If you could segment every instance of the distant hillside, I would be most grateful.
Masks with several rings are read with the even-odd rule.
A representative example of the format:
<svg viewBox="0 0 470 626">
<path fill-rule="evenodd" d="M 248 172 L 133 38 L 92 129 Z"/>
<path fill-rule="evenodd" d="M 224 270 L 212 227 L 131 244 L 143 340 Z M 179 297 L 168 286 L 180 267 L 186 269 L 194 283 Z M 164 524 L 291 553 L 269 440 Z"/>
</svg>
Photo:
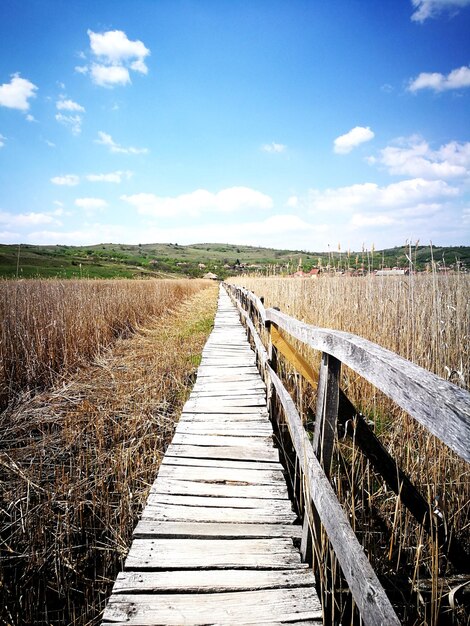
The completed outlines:
<svg viewBox="0 0 470 626">
<path fill-rule="evenodd" d="M 324 267 L 377 269 L 381 267 L 409 267 L 408 248 L 398 247 L 373 252 L 367 251 L 344 253 L 336 252 L 332 253 L 299 251 L 226 244 L 214 244 L 205 243 L 184 246 L 176 244 L 144 244 L 140 245 L 104 244 L 89 246 L 68 246 L 62 245 L 40 246 L 24 244 L 20 245 L 0 245 L 0 277 L 59 277 L 68 278 L 77 277 L 121 278 L 202 276 L 207 272 L 212 272 L 221 278 L 245 272 L 276 273 L 294 272 L 302 263 L 302 269 L 307 270 L 320 265 Z M 454 266 L 456 262 L 470 269 L 470 247 L 433 247 L 434 262 L 447 267 Z M 412 261 L 416 268 L 422 270 L 431 262 L 431 249 L 425 245 L 412 249 Z"/>
</svg>

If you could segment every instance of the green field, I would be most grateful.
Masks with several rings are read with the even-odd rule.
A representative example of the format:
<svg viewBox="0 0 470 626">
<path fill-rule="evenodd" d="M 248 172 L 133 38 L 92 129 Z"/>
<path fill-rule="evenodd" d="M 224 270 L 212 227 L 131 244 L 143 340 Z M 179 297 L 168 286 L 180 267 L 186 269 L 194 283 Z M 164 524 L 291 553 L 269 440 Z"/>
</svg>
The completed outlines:
<svg viewBox="0 0 470 626">
<path fill-rule="evenodd" d="M 0 276 L 7 278 L 24 277 L 94 278 L 201 277 L 207 272 L 213 272 L 220 278 L 245 272 L 266 273 L 275 270 L 277 274 L 295 271 L 302 260 L 302 269 L 307 271 L 320 264 L 324 267 L 377 269 L 381 267 L 409 267 L 409 261 L 406 256 L 410 251 L 403 246 L 374 252 L 366 251 L 346 253 L 310 252 L 224 244 L 199 244 L 184 246 L 176 244 L 153 244 L 129 245 L 108 243 L 90 246 L 67 246 L 63 245 L 41 246 L 25 244 L 17 245 L 0 245 Z M 470 247 L 437 247 L 433 247 L 433 258 L 440 266 L 455 267 L 457 261 L 461 267 L 470 268 Z M 412 249 L 412 260 L 416 269 L 424 270 L 431 260 L 430 246 L 420 246 Z"/>
</svg>

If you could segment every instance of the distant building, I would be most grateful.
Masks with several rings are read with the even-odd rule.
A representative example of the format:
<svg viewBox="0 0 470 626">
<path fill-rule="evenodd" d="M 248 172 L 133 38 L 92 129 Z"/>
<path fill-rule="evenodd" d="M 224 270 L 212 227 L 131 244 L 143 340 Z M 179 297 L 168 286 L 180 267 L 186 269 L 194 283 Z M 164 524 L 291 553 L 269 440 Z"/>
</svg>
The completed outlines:
<svg viewBox="0 0 470 626">
<path fill-rule="evenodd" d="M 408 269 L 394 268 L 385 268 L 381 270 L 376 270 L 375 275 L 378 276 L 401 276 L 410 274 Z"/>
<path fill-rule="evenodd" d="M 292 274 L 290 276 L 294 278 L 313 278 L 318 277 L 321 271 L 320 269 L 315 268 L 307 272 L 305 272 L 301 270 L 298 270 Z"/>
<path fill-rule="evenodd" d="M 203 277 L 205 279 L 217 280 L 218 278 L 219 277 L 215 274 L 211 272 L 207 272 Z"/>
<path fill-rule="evenodd" d="M 318 277 L 321 272 L 322 271 L 318 268 L 314 268 L 309 271 L 308 275 L 313 278 L 314 277 Z"/>
</svg>

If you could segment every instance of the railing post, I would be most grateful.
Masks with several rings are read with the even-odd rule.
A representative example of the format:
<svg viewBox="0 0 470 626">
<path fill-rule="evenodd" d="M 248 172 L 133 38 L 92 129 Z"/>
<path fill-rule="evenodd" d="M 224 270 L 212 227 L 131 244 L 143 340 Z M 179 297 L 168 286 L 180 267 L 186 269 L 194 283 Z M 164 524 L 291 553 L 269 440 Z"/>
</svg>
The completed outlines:
<svg viewBox="0 0 470 626">
<path fill-rule="evenodd" d="M 260 312 L 257 307 L 255 310 L 256 312 L 256 328 L 258 333 L 260 333 L 260 329 L 261 323 L 260 324 L 261 316 Z M 262 305 L 264 306 L 264 298 L 262 295 L 259 299 Z"/>
<path fill-rule="evenodd" d="M 268 359 L 268 363 L 274 372 L 277 372 L 277 350 L 273 344 L 271 336 L 271 322 L 266 322 L 266 329 L 268 333 L 268 345 L 267 349 Z M 267 388 L 267 398 L 269 413 L 272 422 L 274 417 L 273 412 L 273 385 L 271 381 L 271 378 L 268 373 Z"/>
<path fill-rule="evenodd" d="M 337 426 L 339 399 L 339 388 L 341 368 L 341 362 L 337 359 L 327 353 L 323 352 L 322 357 L 317 394 L 316 416 L 313 443 L 314 451 L 316 455 L 323 467 L 325 473 L 329 478 L 333 451 L 333 447 Z"/>
<path fill-rule="evenodd" d="M 310 502 L 306 501 L 304 506 L 302 534 L 300 551 L 301 553 L 302 562 L 312 565 L 313 563 L 313 542 L 312 531 L 310 527 L 311 506 Z M 307 493 L 304 497 L 308 497 Z M 316 515 L 317 519 L 318 515 Z"/>
</svg>

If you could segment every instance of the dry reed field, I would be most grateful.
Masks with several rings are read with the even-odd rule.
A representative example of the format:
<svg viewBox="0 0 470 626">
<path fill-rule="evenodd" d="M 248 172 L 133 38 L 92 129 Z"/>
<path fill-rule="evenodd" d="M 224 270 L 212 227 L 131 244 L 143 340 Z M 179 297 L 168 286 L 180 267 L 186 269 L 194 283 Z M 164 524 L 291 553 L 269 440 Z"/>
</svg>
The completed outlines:
<svg viewBox="0 0 470 626">
<path fill-rule="evenodd" d="M 32 391 L 46 387 L 57 379 L 57 375 L 66 376 L 80 365 L 86 363 L 104 347 L 109 345 L 120 336 L 130 333 L 153 316 L 157 316 L 203 287 L 204 281 L 181 280 L 137 281 L 115 280 L 34 280 L 10 281 L 2 280 L 0 286 L 0 408 L 28 389 Z"/>
<path fill-rule="evenodd" d="M 14 399 L 0 417 L 0 623 L 14 626 L 37 624 L 91 626 L 100 622 L 100 614 L 131 541 L 131 534 L 192 383 L 202 348 L 212 327 L 217 297 L 217 287 L 204 281 L 65 283 L 37 282 L 21 284 L 1 284 L 9 302 L 17 305 L 15 312 L 9 312 L 2 340 L 9 339 L 2 355 L 11 377 L 7 385 Z M 26 383 L 21 386 L 19 372 L 12 361 L 13 338 L 24 355 L 34 348 L 33 355 L 24 368 Z M 18 390 L 51 383 L 56 382 L 45 391 L 18 397 Z M 134 334 L 115 340 L 117 334 L 134 329 Z M 105 349 L 104 345 L 114 340 L 114 345 Z M 43 340 L 40 322 L 45 327 Z"/>
<path fill-rule="evenodd" d="M 464 274 L 442 276 L 420 274 L 400 277 L 345 277 L 323 276 L 312 279 L 272 278 L 237 278 L 232 281 L 265 298 L 265 306 L 277 306 L 285 313 L 316 326 L 352 332 L 391 350 L 448 380 L 468 389 L 470 377 L 470 275 Z M 470 616 L 463 605 L 452 612 L 443 597 L 461 583 L 456 571 L 443 555 L 435 536 L 427 536 L 395 495 L 375 472 L 351 439 L 342 437 L 336 444 L 333 484 L 369 557 L 400 610 L 404 623 L 413 625 L 466 624 Z M 468 465 L 449 449 L 352 371 L 343 367 L 341 386 L 358 409 L 363 413 L 384 445 L 428 501 L 432 517 L 444 520 L 448 534 L 469 552 L 470 543 L 470 478 Z M 314 390 L 280 357 L 284 381 L 293 394 L 307 425 L 312 423 L 316 400 Z M 320 357 L 289 338 L 317 369 Z"/>
</svg>

